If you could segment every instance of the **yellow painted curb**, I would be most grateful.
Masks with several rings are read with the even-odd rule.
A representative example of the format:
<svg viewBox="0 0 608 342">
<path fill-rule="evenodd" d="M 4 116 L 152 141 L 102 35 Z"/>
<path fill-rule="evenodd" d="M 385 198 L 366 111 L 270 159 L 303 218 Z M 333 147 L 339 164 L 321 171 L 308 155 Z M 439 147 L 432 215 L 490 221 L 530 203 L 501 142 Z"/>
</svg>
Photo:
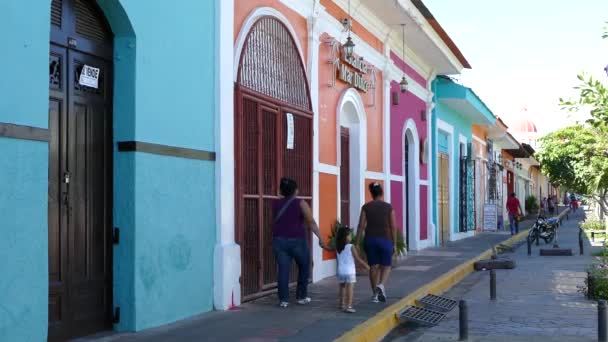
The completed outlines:
<svg viewBox="0 0 608 342">
<path fill-rule="evenodd" d="M 379 341 L 384 337 L 399 324 L 397 314 L 407 306 L 415 304 L 415 300 L 427 294 L 440 294 L 444 292 L 460 281 L 474 270 L 473 266 L 475 262 L 484 259 L 490 258 L 493 249 L 489 249 L 479 255 L 457 266 L 448 272 L 427 284 L 417 289 L 413 292 L 356 327 L 335 340 L 335 342 L 374 342 Z M 526 237 L 528 233 L 527 229 L 501 243 L 504 245 L 512 245 Z"/>
</svg>

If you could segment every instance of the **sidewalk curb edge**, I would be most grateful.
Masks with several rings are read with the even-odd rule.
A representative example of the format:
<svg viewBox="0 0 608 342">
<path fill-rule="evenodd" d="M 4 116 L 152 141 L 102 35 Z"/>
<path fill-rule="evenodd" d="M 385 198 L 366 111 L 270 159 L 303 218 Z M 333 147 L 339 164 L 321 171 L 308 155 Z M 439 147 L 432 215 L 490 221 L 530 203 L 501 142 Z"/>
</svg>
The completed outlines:
<svg viewBox="0 0 608 342">
<path fill-rule="evenodd" d="M 492 249 L 489 249 L 475 257 L 468 260 L 457 266 L 450 271 L 421 287 L 387 308 L 383 310 L 344 334 L 335 340 L 335 342 L 374 342 L 379 341 L 383 338 L 400 323 L 395 315 L 408 305 L 413 305 L 417 299 L 428 293 L 436 294 L 440 294 L 446 291 L 474 271 L 473 264 L 477 261 L 489 258 L 492 254 Z M 528 233 L 529 229 L 527 229 L 501 243 L 504 245 L 512 245 L 526 237 Z"/>
</svg>

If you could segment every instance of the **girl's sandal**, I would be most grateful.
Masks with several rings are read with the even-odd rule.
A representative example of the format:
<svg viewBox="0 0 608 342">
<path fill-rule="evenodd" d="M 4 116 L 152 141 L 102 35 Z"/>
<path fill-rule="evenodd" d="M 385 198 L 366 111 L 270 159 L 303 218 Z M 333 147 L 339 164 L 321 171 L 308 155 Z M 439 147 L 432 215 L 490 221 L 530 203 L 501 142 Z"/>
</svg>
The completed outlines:
<svg viewBox="0 0 608 342">
<path fill-rule="evenodd" d="M 344 308 L 344 312 L 349 313 L 356 313 L 356 310 L 351 306 L 347 307 L 345 310 Z"/>
</svg>

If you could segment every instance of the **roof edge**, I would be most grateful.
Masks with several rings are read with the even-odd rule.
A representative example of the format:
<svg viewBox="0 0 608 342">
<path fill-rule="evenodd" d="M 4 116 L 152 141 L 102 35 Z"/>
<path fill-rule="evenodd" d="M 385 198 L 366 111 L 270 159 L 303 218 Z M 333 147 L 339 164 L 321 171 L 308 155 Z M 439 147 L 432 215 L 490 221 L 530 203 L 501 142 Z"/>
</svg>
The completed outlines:
<svg viewBox="0 0 608 342">
<path fill-rule="evenodd" d="M 412 4 L 418 9 L 433 29 L 456 57 L 463 66 L 463 67 L 467 69 L 471 69 L 471 65 L 464 56 L 453 40 L 451 39 L 447 33 L 442 27 L 426 6 L 421 0 L 411 0 Z"/>
</svg>

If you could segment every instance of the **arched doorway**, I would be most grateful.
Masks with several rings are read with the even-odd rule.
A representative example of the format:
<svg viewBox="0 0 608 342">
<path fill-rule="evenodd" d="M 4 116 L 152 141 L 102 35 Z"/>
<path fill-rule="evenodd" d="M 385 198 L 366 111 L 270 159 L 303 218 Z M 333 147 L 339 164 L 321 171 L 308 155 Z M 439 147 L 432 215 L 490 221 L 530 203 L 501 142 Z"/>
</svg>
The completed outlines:
<svg viewBox="0 0 608 342">
<path fill-rule="evenodd" d="M 242 266 L 241 289 L 243 300 L 250 300 L 276 288 L 276 263 L 271 249 L 272 233 L 272 201 L 279 196 L 278 186 L 280 178 L 285 176 L 295 179 L 299 186 L 299 197 L 312 203 L 312 133 L 313 117 L 307 79 L 300 52 L 289 29 L 283 21 L 273 16 L 262 16 L 256 19 L 247 33 L 240 55 L 236 83 L 235 133 L 236 191 L 236 239 L 241 247 Z M 296 272 L 291 271 L 292 280 L 296 279 Z"/>
<path fill-rule="evenodd" d="M 403 220 L 402 224 L 404 232 L 404 237 L 406 241 L 408 250 L 416 250 L 419 248 L 420 234 L 420 186 L 419 178 L 420 148 L 419 138 L 415 122 L 409 119 L 404 126 L 402 139 L 403 143 L 402 157 L 403 173 Z"/>
<path fill-rule="evenodd" d="M 403 141 L 403 151 L 404 155 L 403 159 L 404 165 L 403 167 L 404 179 L 403 187 L 405 203 L 403 207 L 404 213 L 403 213 L 405 237 L 405 241 L 407 246 L 407 250 L 411 250 L 410 231 L 410 225 L 409 218 L 410 212 L 408 203 L 410 202 L 409 192 L 411 176 L 409 176 L 410 172 L 410 166 L 412 166 L 410 163 L 410 151 L 409 144 L 407 136 Z"/>
<path fill-rule="evenodd" d="M 49 129 L 50 133 L 49 156 L 48 232 L 49 240 L 49 340 L 62 340 L 111 328 L 112 284 L 111 229 L 112 221 L 112 118 L 113 34 L 94 0 L 53 0 L 51 7 L 51 31 L 49 65 Z"/>
<path fill-rule="evenodd" d="M 366 156 L 367 126 L 365 108 L 362 100 L 358 92 L 353 88 L 349 88 L 343 92 L 338 103 L 337 112 L 337 126 L 340 130 L 338 135 L 340 139 L 337 146 L 341 146 L 338 152 L 340 159 L 340 215 L 342 222 L 355 227 L 358 223 L 358 218 L 359 211 L 365 200 L 364 183 L 367 157 Z"/>
</svg>

